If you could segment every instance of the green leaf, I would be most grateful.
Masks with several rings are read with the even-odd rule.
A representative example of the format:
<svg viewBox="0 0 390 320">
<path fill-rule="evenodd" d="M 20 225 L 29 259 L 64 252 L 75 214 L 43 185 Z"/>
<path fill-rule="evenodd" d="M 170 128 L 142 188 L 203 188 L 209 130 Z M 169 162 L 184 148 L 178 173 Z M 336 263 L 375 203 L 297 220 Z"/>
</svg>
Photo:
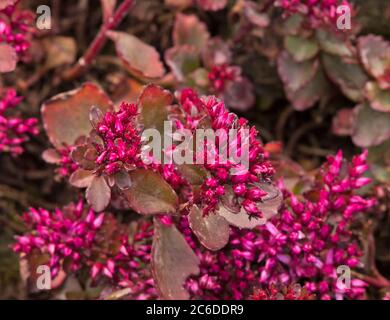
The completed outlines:
<svg viewBox="0 0 390 320">
<path fill-rule="evenodd" d="M 164 131 L 164 121 L 168 121 L 168 106 L 172 105 L 173 98 L 172 94 L 168 91 L 154 84 L 150 84 L 145 86 L 141 94 L 138 99 L 138 105 L 140 109 L 140 121 L 145 129 L 152 128 L 156 128 L 162 135 Z"/>
<path fill-rule="evenodd" d="M 287 90 L 295 91 L 301 88 L 311 80 L 315 75 L 318 68 L 318 60 L 308 60 L 300 63 L 295 61 L 292 57 L 287 51 L 283 51 L 279 56 L 277 62 L 278 71 L 286 89 Z"/>
<path fill-rule="evenodd" d="M 384 37 L 373 35 L 363 36 L 358 38 L 358 51 L 362 62 L 366 70 L 374 77 L 378 79 L 386 73 L 390 71 L 390 43 L 382 38 Z"/>
<path fill-rule="evenodd" d="M 187 182 L 192 185 L 201 185 L 207 177 L 207 172 L 201 165 L 191 164 L 182 164 L 177 166 L 177 168 L 178 172 L 182 175 Z"/>
<path fill-rule="evenodd" d="M 210 36 L 205 23 L 201 22 L 196 15 L 188 15 L 177 13 L 173 29 L 173 40 L 174 46 L 178 46 L 186 44 L 191 45 L 198 49 L 200 51 L 206 44 Z"/>
<path fill-rule="evenodd" d="M 323 54 L 322 59 L 325 69 L 327 74 L 333 82 L 340 86 L 341 91 L 350 99 L 354 101 L 361 101 L 364 99 L 363 90 L 368 78 L 362 67 L 357 62 L 353 63 L 345 61 L 339 56 L 327 54 Z"/>
<path fill-rule="evenodd" d="M 287 89 L 286 92 L 288 98 L 292 104 L 295 110 L 300 111 L 306 110 L 311 107 L 319 100 L 325 95 L 329 92 L 329 85 L 327 80 L 324 75 L 323 71 L 320 69 L 312 80 L 299 89 L 294 91 Z"/>
<path fill-rule="evenodd" d="M 183 236 L 174 225 L 168 226 L 163 224 L 156 219 L 154 220 L 154 235 L 152 249 L 152 271 L 154 280 L 157 288 L 162 298 L 172 300 L 185 300 L 189 298 L 189 294 L 183 287 L 184 283 L 189 276 L 199 274 L 199 260 L 188 244 Z"/>
<path fill-rule="evenodd" d="M 198 68 L 200 67 L 200 58 L 198 50 L 195 47 L 187 45 L 183 45 L 178 47 L 174 47 L 167 50 L 165 54 L 165 60 L 167 64 L 171 69 L 178 81 L 183 82 L 185 81 L 187 76 Z"/>
<path fill-rule="evenodd" d="M 367 102 L 359 105 L 355 108 L 355 120 L 354 131 L 352 137 L 353 141 L 357 146 L 364 147 L 369 147 L 378 145 L 390 138 L 390 113 L 386 113 L 380 112 L 373 110 Z"/>
<path fill-rule="evenodd" d="M 131 186 L 123 192 L 131 208 L 138 213 L 143 215 L 156 214 L 177 214 L 178 204 L 178 196 L 172 188 L 159 174 L 149 170 L 141 169 L 137 169 L 129 173 L 131 184 Z"/>
<path fill-rule="evenodd" d="M 229 224 L 226 219 L 216 213 L 210 213 L 206 216 L 203 216 L 202 211 L 198 207 L 194 205 L 191 210 L 188 216 L 190 226 L 192 230 L 199 240 L 203 246 L 210 250 L 216 251 L 221 249 L 228 243 L 229 239 L 229 231 L 230 229 Z"/>
<path fill-rule="evenodd" d="M 107 35 L 115 44 L 117 54 L 124 64 L 128 71 L 136 76 L 147 78 L 159 78 L 163 76 L 165 72 L 162 62 L 161 62 L 159 54 L 155 48 L 145 43 L 133 35 L 122 32 L 108 31 Z"/>
<path fill-rule="evenodd" d="M 350 47 L 347 45 L 345 40 L 341 39 L 339 35 L 333 32 L 328 31 L 323 29 L 317 29 L 316 36 L 320 47 L 324 52 L 335 55 L 347 57 L 352 57 L 353 53 Z"/>
<path fill-rule="evenodd" d="M 286 36 L 284 39 L 284 45 L 286 49 L 294 59 L 295 61 L 300 62 L 314 58 L 319 52 L 319 47 L 315 40 L 311 39 L 306 39 L 301 37 L 295 36 Z"/>
<path fill-rule="evenodd" d="M 105 112 L 112 109 L 113 106 L 111 101 L 104 91 L 100 87 L 95 84 L 89 82 L 84 84 L 79 88 L 71 91 L 59 94 L 47 101 L 42 106 L 42 117 L 45 130 L 52 144 L 58 148 L 64 144 L 73 145 L 78 137 L 88 135 L 92 128 L 89 120 L 90 110 L 92 106 L 98 107 L 101 111 Z"/>
<path fill-rule="evenodd" d="M 94 211 L 98 212 L 102 211 L 106 208 L 110 201 L 111 195 L 111 190 L 103 176 L 94 176 L 91 181 L 86 191 L 86 198 L 88 203 Z"/>
<path fill-rule="evenodd" d="M 366 84 L 365 89 L 365 94 L 367 98 L 370 102 L 371 107 L 376 110 L 378 111 L 385 112 L 390 112 L 390 89 L 388 90 L 382 90 L 378 84 L 377 82 L 371 81 Z"/>
<path fill-rule="evenodd" d="M 376 179 L 384 183 L 390 183 L 390 140 L 389 140 L 377 146 L 369 148 L 368 160 L 370 164 L 370 170 Z"/>
</svg>

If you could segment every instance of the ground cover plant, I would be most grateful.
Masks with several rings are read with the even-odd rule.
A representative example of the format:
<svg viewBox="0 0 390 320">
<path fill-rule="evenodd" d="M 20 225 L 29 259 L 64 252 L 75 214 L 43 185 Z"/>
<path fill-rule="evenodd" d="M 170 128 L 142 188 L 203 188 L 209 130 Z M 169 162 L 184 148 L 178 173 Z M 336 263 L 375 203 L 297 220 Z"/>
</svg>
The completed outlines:
<svg viewBox="0 0 390 320">
<path fill-rule="evenodd" d="M 126 0 L 76 1 L 44 1 L 0 0 L 0 298 L 27 299 L 227 299 L 271 300 L 390 299 L 390 29 L 390 4 L 385 0 L 360 1 L 344 0 Z"/>
</svg>

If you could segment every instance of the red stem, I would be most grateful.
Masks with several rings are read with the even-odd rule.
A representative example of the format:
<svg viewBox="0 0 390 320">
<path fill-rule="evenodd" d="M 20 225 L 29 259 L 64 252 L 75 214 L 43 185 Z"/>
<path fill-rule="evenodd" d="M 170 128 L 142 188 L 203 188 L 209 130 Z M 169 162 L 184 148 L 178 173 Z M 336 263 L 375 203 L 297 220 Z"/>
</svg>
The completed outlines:
<svg viewBox="0 0 390 320">
<path fill-rule="evenodd" d="M 373 276 L 366 275 L 355 272 L 353 274 L 358 278 L 371 285 L 378 288 L 390 288 L 390 281 L 385 278 L 384 277 L 379 275 Z"/>
<path fill-rule="evenodd" d="M 124 0 L 120 5 L 112 16 L 104 23 L 102 25 L 98 33 L 82 57 L 78 61 L 74 66 L 69 69 L 65 70 L 61 78 L 64 80 L 71 80 L 76 78 L 82 74 L 88 69 L 92 62 L 102 49 L 105 44 L 107 40 L 106 35 L 107 31 L 111 30 L 116 28 L 123 19 L 132 5 L 134 4 L 135 0 Z"/>
</svg>

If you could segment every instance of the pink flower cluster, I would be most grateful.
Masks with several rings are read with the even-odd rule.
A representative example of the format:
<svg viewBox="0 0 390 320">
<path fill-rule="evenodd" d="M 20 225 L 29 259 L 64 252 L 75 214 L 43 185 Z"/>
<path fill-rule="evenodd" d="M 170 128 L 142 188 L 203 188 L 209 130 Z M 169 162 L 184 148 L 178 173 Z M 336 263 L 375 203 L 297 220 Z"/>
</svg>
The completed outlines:
<svg viewBox="0 0 390 320">
<path fill-rule="evenodd" d="M 203 212 L 206 214 L 215 210 L 221 197 L 225 194 L 225 185 L 231 185 L 236 196 L 241 204 L 249 215 L 260 217 L 262 216 L 261 212 L 255 204 L 268 194 L 253 184 L 270 179 L 274 173 L 274 169 L 271 164 L 267 159 L 267 154 L 264 150 L 261 143 L 258 139 L 258 132 L 255 127 L 250 127 L 247 120 L 243 118 L 239 118 L 233 113 L 228 112 L 223 102 L 212 96 L 201 98 L 191 89 L 185 89 L 181 92 L 180 101 L 185 113 L 185 121 L 176 124 L 179 129 L 183 128 L 192 129 L 196 128 L 203 122 L 216 132 L 218 130 L 226 133 L 224 136 L 219 136 L 214 145 L 206 144 L 204 150 L 198 151 L 204 159 L 204 167 L 210 173 L 210 177 L 203 182 L 201 195 Z M 240 155 L 245 144 L 248 148 L 249 168 L 245 168 L 242 164 L 235 163 L 230 159 L 224 159 L 219 153 L 221 149 L 220 146 L 225 145 L 237 155 Z M 235 129 L 237 133 L 233 140 L 229 139 L 229 129 Z M 215 160 L 212 164 L 207 160 L 210 153 Z M 246 129 L 247 135 L 244 134 Z M 232 170 L 235 170 L 234 175 Z"/>
<path fill-rule="evenodd" d="M 232 228 L 228 246 L 222 250 L 214 253 L 198 247 L 185 220 L 182 221 L 181 228 L 187 240 L 198 255 L 201 262 L 201 273 L 187 281 L 187 288 L 191 294 L 207 299 L 216 299 L 225 298 L 242 299 L 248 297 L 255 288 L 274 284 L 287 286 L 293 283 L 301 283 L 309 294 L 316 294 L 320 299 L 363 298 L 367 284 L 358 279 L 352 279 L 351 288 L 341 287 L 337 284 L 337 267 L 346 266 L 352 269 L 362 267 L 362 250 L 351 227 L 359 221 L 359 215 L 370 209 L 375 203 L 375 199 L 367 199 L 357 194 L 358 189 L 370 182 L 363 174 L 367 168 L 366 160 L 367 152 L 353 158 L 352 163 L 347 166 L 340 151 L 335 157 L 331 156 L 323 167 L 315 183 L 306 194 L 305 200 L 285 191 L 285 205 L 280 214 L 264 225 L 252 230 L 243 230 Z"/>
<path fill-rule="evenodd" d="M 128 230 L 125 226 L 119 225 L 113 216 L 103 213 L 96 215 L 91 209 L 87 210 L 81 201 L 77 205 L 72 204 L 61 210 L 57 208 L 53 213 L 43 209 L 36 209 L 32 208 L 23 215 L 24 221 L 30 232 L 16 238 L 16 242 L 13 246 L 13 250 L 26 256 L 37 250 L 42 254 L 50 255 L 49 265 L 53 279 L 63 269 L 66 273 L 79 271 L 82 267 L 88 269 L 92 280 L 96 283 L 106 280 L 115 287 L 124 287 L 132 289 L 130 295 L 136 299 L 156 298 L 156 293 L 149 270 L 144 266 L 150 264 L 151 240 L 153 229 L 151 223 L 146 221 L 138 224 L 130 244 Z"/>
<path fill-rule="evenodd" d="M 9 111 L 15 107 L 21 102 L 22 98 L 17 96 L 15 89 L 7 89 L 4 93 L 0 92 L 0 152 L 8 152 L 13 155 L 17 155 L 23 153 L 23 147 L 20 145 L 29 140 L 29 135 L 38 135 L 37 118 L 21 119 L 21 118 L 9 115 Z"/>
<path fill-rule="evenodd" d="M 296 13 L 300 13 L 308 17 L 310 24 L 315 27 L 321 24 L 333 24 L 337 21 L 338 15 L 337 11 L 337 7 L 342 5 L 347 6 L 351 9 L 351 13 L 353 13 L 353 9 L 350 3 L 346 0 L 275 0 L 275 5 L 282 8 L 285 12 L 288 15 Z"/>
<path fill-rule="evenodd" d="M 254 293 L 250 297 L 251 300 L 313 300 L 315 295 L 311 295 L 305 290 L 301 290 L 299 283 L 298 285 L 291 285 L 287 287 L 282 288 L 282 290 L 278 290 L 277 286 L 271 285 L 270 288 L 265 290 L 261 289 L 255 289 Z"/>
<path fill-rule="evenodd" d="M 16 4 L 8 6 L 1 10 L 0 11 L 0 43 L 4 43 L 8 44 L 12 46 L 19 57 L 23 57 L 30 46 L 31 34 L 33 33 L 33 29 L 31 26 L 34 18 L 33 14 L 29 11 L 25 10 L 19 10 L 17 7 L 17 0 Z"/>
<path fill-rule="evenodd" d="M 223 92 L 226 86 L 226 82 L 230 81 L 234 81 L 235 79 L 239 74 L 237 67 L 231 66 L 226 65 L 228 64 L 224 64 L 220 65 L 216 65 L 212 67 L 208 74 L 208 78 L 211 84 L 212 89 L 217 93 L 219 93 Z"/>
<path fill-rule="evenodd" d="M 141 137 L 139 129 L 137 128 L 135 120 L 137 115 L 137 105 L 135 104 L 122 103 L 118 112 L 107 112 L 100 121 L 97 122 L 96 127 L 96 131 L 102 140 L 103 141 L 103 145 L 96 143 L 95 147 L 98 153 L 95 162 L 98 166 L 103 167 L 104 172 L 110 175 L 115 173 L 125 166 L 128 168 L 131 166 L 143 166 L 140 156 L 140 149 Z"/>
</svg>

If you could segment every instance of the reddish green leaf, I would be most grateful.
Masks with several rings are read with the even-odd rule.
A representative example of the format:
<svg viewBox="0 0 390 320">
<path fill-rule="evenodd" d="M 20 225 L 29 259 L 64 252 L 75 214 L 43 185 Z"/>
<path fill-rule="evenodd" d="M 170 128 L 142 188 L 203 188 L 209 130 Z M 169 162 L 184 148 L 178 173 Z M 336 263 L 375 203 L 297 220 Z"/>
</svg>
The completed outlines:
<svg viewBox="0 0 390 320">
<path fill-rule="evenodd" d="M 86 191 L 86 198 L 88 203 L 94 211 L 98 212 L 102 211 L 106 208 L 109 203 L 111 196 L 111 190 L 103 176 L 94 176 L 89 185 Z"/>
<path fill-rule="evenodd" d="M 178 13 L 174 24 L 173 33 L 173 41 L 175 46 L 178 46 L 186 44 L 191 45 L 200 50 L 206 45 L 206 43 L 210 36 L 204 23 L 200 21 L 196 15 L 186 15 Z"/>
<path fill-rule="evenodd" d="M 183 46 L 174 47 L 167 50 L 165 54 L 165 60 L 167 64 L 171 69 L 178 81 L 183 82 L 185 81 L 187 76 L 192 72 L 199 68 L 200 64 L 200 59 L 198 51 L 195 47 L 187 45 L 181 45 Z"/>
<path fill-rule="evenodd" d="M 201 52 L 202 56 L 202 60 L 205 67 L 211 69 L 214 65 L 230 64 L 232 59 L 232 55 L 230 50 L 227 44 L 220 38 L 214 37 L 216 38 L 209 39 L 204 47 L 203 47 Z"/>
<path fill-rule="evenodd" d="M 138 100 L 138 104 L 140 109 L 140 121 L 143 125 L 145 129 L 152 128 L 158 129 L 160 133 L 163 133 L 164 125 L 164 121 L 168 120 L 168 106 L 172 104 L 173 98 L 172 94 L 168 91 L 154 84 L 149 85 L 145 86 Z"/>
<path fill-rule="evenodd" d="M 252 83 L 248 79 L 240 77 L 232 81 L 228 82 L 225 89 L 223 93 L 223 99 L 227 106 L 232 109 L 244 112 L 253 106 L 255 101 L 254 91 Z"/>
<path fill-rule="evenodd" d="M 180 232 L 176 229 L 175 225 L 167 226 L 155 219 L 154 226 L 154 236 L 152 248 L 152 270 L 155 283 L 160 294 L 163 299 L 171 299 L 184 300 L 189 298 L 188 292 L 182 287 L 189 275 L 195 275 L 199 274 L 199 260 Z"/>
<path fill-rule="evenodd" d="M 379 78 L 383 75 L 390 70 L 390 43 L 384 40 L 381 36 L 371 35 L 363 36 L 358 38 L 358 48 L 360 57 L 367 72 L 371 74 L 374 78 Z"/>
<path fill-rule="evenodd" d="M 349 136 L 352 134 L 353 130 L 353 124 L 354 120 L 353 109 L 349 109 L 345 108 L 338 111 L 336 115 L 334 117 L 332 123 L 332 131 L 335 135 L 342 136 Z"/>
<path fill-rule="evenodd" d="M 177 168 L 178 172 L 192 185 L 200 185 L 203 183 L 207 176 L 207 172 L 201 165 L 189 164 L 181 164 L 183 165 L 178 165 Z"/>
<path fill-rule="evenodd" d="M 164 75 L 165 71 L 159 55 L 155 48 L 141 41 L 141 40 L 134 36 L 123 32 L 109 31 L 107 35 L 115 44 L 117 54 L 127 68 L 129 72 L 137 76 L 148 78 L 159 78 Z"/>
<path fill-rule="evenodd" d="M 369 148 L 368 160 L 370 164 L 370 170 L 376 179 L 384 183 L 390 183 L 390 140 L 387 141 L 377 146 Z"/>
<path fill-rule="evenodd" d="M 79 188 L 86 188 L 90 185 L 92 180 L 94 177 L 94 175 L 92 171 L 80 168 L 74 172 L 73 173 L 70 177 L 69 179 L 69 183 L 73 186 Z"/>
<path fill-rule="evenodd" d="M 301 111 L 305 110 L 311 107 L 322 97 L 327 94 L 329 87 L 328 82 L 323 74 L 322 70 L 319 70 L 314 78 L 308 83 L 299 89 L 295 91 L 288 89 L 286 91 L 287 96 L 296 110 Z"/>
<path fill-rule="evenodd" d="M 295 91 L 301 88 L 311 80 L 315 75 L 318 68 L 318 60 L 308 60 L 300 63 L 295 61 L 287 51 L 283 51 L 279 56 L 277 61 L 278 71 L 286 89 L 288 90 Z"/>
<path fill-rule="evenodd" d="M 376 111 L 371 108 L 368 103 L 364 103 L 355 107 L 355 120 L 354 131 L 352 136 L 353 142 L 357 145 L 361 147 L 369 147 L 378 145 L 390 138 L 390 113 L 385 113 Z"/>
<path fill-rule="evenodd" d="M 340 56 L 351 57 L 353 56 L 353 52 L 351 48 L 352 46 L 347 45 L 347 42 L 343 39 L 342 39 L 340 35 L 323 29 L 317 29 L 316 36 L 319 43 L 320 48 L 325 52 L 331 54 Z"/>
<path fill-rule="evenodd" d="M 216 213 L 211 213 L 206 216 L 203 216 L 202 211 L 198 207 L 194 205 L 191 210 L 188 216 L 190 226 L 192 230 L 199 240 L 203 246 L 210 250 L 216 251 L 221 249 L 228 243 L 229 239 L 229 233 L 230 229 L 229 224 L 226 219 Z"/>
<path fill-rule="evenodd" d="M 390 89 L 388 90 L 382 90 L 378 84 L 377 82 L 371 81 L 366 84 L 365 89 L 365 94 L 367 98 L 370 102 L 371 107 L 376 110 L 378 111 L 385 112 L 390 112 Z"/>
<path fill-rule="evenodd" d="M 76 139 L 89 133 L 92 128 L 89 119 L 90 110 L 92 106 L 98 106 L 104 113 L 112 108 L 112 103 L 109 98 L 101 88 L 92 83 L 85 83 L 80 88 L 67 92 L 59 94 L 47 101 L 42 106 L 42 116 L 45 130 L 50 140 L 55 147 L 61 147 L 63 143 L 71 145 L 75 143 Z"/>
<path fill-rule="evenodd" d="M 53 36 L 42 39 L 42 44 L 45 50 L 46 56 L 45 67 L 47 70 L 56 68 L 63 65 L 70 64 L 74 62 L 76 58 L 77 50 L 75 39 L 71 37 L 57 36 Z"/>
<path fill-rule="evenodd" d="M 52 148 L 48 148 L 50 149 L 46 149 L 42 154 L 42 159 L 46 162 L 52 164 L 56 164 L 60 163 L 61 159 L 61 156 L 57 150 Z"/>
<path fill-rule="evenodd" d="M 254 2 L 250 1 L 244 1 L 243 6 L 243 13 L 246 18 L 255 26 L 260 28 L 264 28 L 268 26 L 270 22 L 269 16 L 263 11 L 263 7 L 260 5 Z"/>
<path fill-rule="evenodd" d="M 345 61 L 340 57 L 335 55 L 323 54 L 323 63 L 327 74 L 333 82 L 339 85 L 342 92 L 350 99 L 354 101 L 360 101 L 364 98 L 363 95 L 363 90 L 368 78 L 363 69 L 357 62 L 353 63 Z"/>
<path fill-rule="evenodd" d="M 129 203 L 130 207 L 138 213 L 146 215 L 149 214 L 177 214 L 178 204 L 178 198 L 175 192 L 172 188 L 159 174 L 149 170 L 139 169 L 129 172 L 131 183 L 131 187 L 123 191 Z"/>
<path fill-rule="evenodd" d="M 319 48 L 315 40 L 311 39 L 306 39 L 301 37 L 295 36 L 286 36 L 284 39 L 284 45 L 286 49 L 289 53 L 294 59 L 294 60 L 298 62 L 302 62 L 314 58 L 318 54 Z"/>
<path fill-rule="evenodd" d="M 13 47 L 7 44 L 1 43 L 0 44 L 0 53 L 1 51 L 0 60 L 0 73 L 5 73 L 14 71 L 16 67 L 17 61 L 17 55 Z"/>
</svg>

